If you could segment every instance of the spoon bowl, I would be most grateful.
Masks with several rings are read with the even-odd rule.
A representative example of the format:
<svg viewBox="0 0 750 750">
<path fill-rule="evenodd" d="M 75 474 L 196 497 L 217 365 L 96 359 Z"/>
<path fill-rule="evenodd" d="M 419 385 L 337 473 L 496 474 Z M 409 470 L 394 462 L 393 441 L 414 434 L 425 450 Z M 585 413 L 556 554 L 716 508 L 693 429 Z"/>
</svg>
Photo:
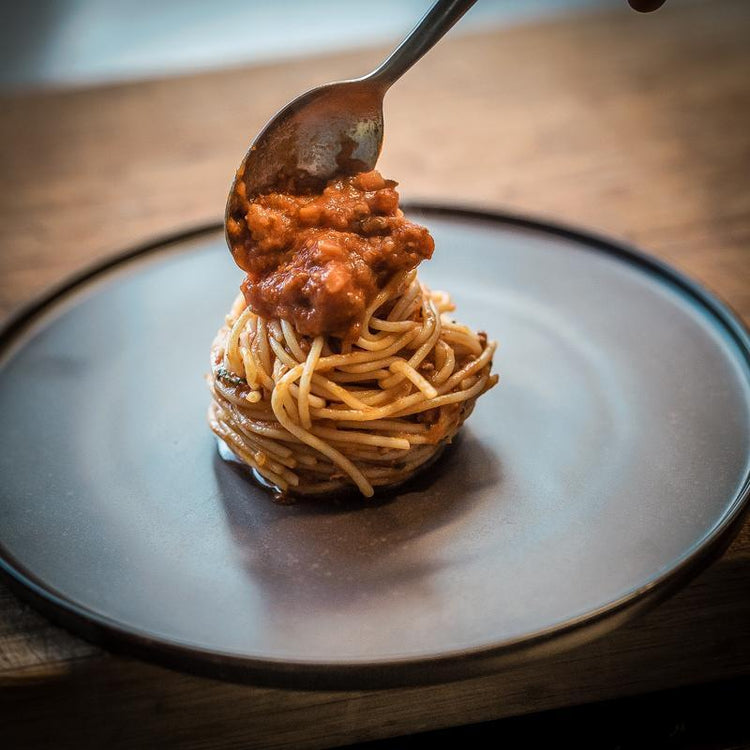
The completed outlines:
<svg viewBox="0 0 750 750">
<path fill-rule="evenodd" d="M 249 199 L 268 190 L 297 187 L 308 183 L 319 186 L 336 175 L 348 175 L 373 169 L 379 156 L 383 139 L 383 97 L 390 86 L 427 52 L 463 15 L 477 0 L 438 0 L 394 52 L 372 73 L 359 79 L 327 84 L 306 92 L 280 110 L 255 139 L 238 169 L 227 202 L 225 221 L 241 222 Z"/>
<path fill-rule="evenodd" d="M 265 127 L 255 139 L 239 168 L 229 196 L 226 216 L 240 219 L 244 212 L 245 199 L 273 188 L 283 188 L 287 183 L 314 182 L 323 183 L 335 174 L 352 174 L 373 169 L 379 156 L 383 138 L 383 98 L 386 88 L 366 78 L 323 85 L 303 94 L 284 107 Z"/>
</svg>

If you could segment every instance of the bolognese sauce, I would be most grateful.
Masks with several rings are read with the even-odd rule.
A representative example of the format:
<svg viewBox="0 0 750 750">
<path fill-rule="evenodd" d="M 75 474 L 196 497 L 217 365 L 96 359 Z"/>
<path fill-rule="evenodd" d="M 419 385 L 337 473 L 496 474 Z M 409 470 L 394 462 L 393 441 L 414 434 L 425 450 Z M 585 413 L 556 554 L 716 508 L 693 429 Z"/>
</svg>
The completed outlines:
<svg viewBox="0 0 750 750">
<path fill-rule="evenodd" d="M 248 305 L 260 317 L 289 320 L 300 334 L 311 336 L 326 334 L 349 340 L 356 339 L 366 309 L 380 291 L 397 273 L 412 269 L 433 254 L 434 242 L 427 229 L 407 220 L 400 209 L 396 182 L 384 179 L 376 170 L 330 180 L 321 191 L 299 188 L 247 197 L 243 180 L 236 180 L 234 203 L 240 209 L 227 219 L 227 236 L 235 261 L 247 274 L 241 288 Z"/>
</svg>

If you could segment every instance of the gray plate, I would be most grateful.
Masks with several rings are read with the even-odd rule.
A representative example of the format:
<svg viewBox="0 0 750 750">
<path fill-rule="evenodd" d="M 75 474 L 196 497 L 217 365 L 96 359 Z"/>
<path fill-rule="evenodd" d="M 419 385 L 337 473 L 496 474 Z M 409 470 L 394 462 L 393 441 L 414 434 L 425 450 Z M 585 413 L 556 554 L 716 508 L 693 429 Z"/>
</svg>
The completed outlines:
<svg viewBox="0 0 750 750">
<path fill-rule="evenodd" d="M 415 207 L 411 213 L 431 227 L 439 249 L 420 273 L 427 284 L 451 290 L 460 320 L 487 331 L 502 343 L 495 364 L 501 385 L 482 398 L 456 444 L 422 477 L 389 497 L 374 501 L 278 506 L 240 468 L 222 461 L 206 424 L 208 347 L 241 280 L 215 227 L 137 251 L 76 280 L 11 322 L 2 335 L 0 390 L 0 554 L 3 569 L 17 590 L 57 621 L 98 642 L 187 669 L 234 679 L 309 687 L 395 685 L 465 677 L 590 638 L 671 592 L 720 552 L 737 529 L 747 496 L 750 446 L 750 371 L 747 334 L 723 306 L 691 282 L 638 253 L 597 237 L 507 216 Z"/>
</svg>

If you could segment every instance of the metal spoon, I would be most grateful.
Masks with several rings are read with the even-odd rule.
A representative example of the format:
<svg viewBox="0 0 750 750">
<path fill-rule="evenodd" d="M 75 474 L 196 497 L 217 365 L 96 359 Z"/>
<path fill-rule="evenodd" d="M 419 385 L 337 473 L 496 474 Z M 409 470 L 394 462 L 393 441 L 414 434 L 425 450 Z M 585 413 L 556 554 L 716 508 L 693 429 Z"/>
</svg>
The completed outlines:
<svg viewBox="0 0 750 750">
<path fill-rule="evenodd" d="M 327 84 L 311 90 L 295 99 L 276 114 L 256 138 L 239 167 L 227 202 L 226 219 L 242 220 L 246 199 L 275 187 L 282 187 L 289 180 L 304 177 L 325 181 L 336 174 L 352 174 L 373 169 L 381 150 L 383 135 L 382 101 L 386 90 L 434 46 L 477 0 L 438 0 L 394 52 L 373 72 L 359 79 Z"/>
</svg>

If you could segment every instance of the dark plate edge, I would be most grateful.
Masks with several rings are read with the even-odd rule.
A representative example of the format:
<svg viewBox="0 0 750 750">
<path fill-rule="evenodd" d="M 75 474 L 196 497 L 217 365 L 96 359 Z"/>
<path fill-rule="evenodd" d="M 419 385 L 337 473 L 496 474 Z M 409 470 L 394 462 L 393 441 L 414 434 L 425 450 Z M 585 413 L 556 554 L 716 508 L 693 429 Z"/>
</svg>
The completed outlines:
<svg viewBox="0 0 750 750">
<path fill-rule="evenodd" d="M 511 641 L 428 657 L 385 660 L 381 662 L 351 662 L 333 663 L 295 662 L 238 656 L 167 643 L 126 628 L 55 594 L 21 570 L 1 549 L 0 572 L 13 591 L 57 624 L 109 650 L 158 662 L 164 666 L 204 676 L 252 684 L 300 689 L 356 690 L 407 686 L 465 679 L 491 673 L 501 667 L 543 657 L 582 644 L 608 632 L 640 612 L 650 609 L 687 583 L 724 552 L 740 528 L 750 506 L 750 478 L 748 474 L 727 512 L 708 534 L 673 567 L 647 585 L 599 609 L 542 631 Z M 641 267 L 681 288 L 716 319 L 732 338 L 750 368 L 750 333 L 729 305 L 678 270 L 627 243 L 559 222 L 496 209 L 414 202 L 406 202 L 405 210 L 430 215 L 493 222 L 560 236 Z M 50 305 L 96 277 L 133 259 L 221 230 L 223 225 L 217 221 L 141 244 L 90 265 L 16 311 L 0 326 L 0 349 L 5 348 Z"/>
<path fill-rule="evenodd" d="M 222 225 L 218 222 L 210 222 L 183 231 L 161 235 L 157 238 L 135 245 L 129 249 L 115 253 L 101 260 L 92 262 L 41 293 L 30 301 L 22 304 L 5 317 L 0 324 L 0 348 L 4 348 L 41 313 L 49 306 L 89 281 L 130 261 L 149 254 L 221 229 Z"/>
</svg>

